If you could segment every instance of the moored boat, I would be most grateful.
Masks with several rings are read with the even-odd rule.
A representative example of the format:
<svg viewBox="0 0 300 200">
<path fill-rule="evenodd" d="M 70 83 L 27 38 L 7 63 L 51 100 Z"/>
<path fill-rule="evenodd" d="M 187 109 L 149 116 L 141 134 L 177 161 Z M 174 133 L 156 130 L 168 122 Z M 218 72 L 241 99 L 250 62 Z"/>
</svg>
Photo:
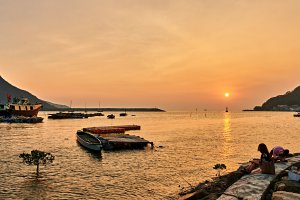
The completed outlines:
<svg viewBox="0 0 300 200">
<path fill-rule="evenodd" d="M 127 116 L 127 115 L 126 111 L 125 113 L 120 113 L 119 116 Z"/>
<path fill-rule="evenodd" d="M 77 131 L 76 136 L 77 134 L 77 140 L 81 145 L 90 150 L 97 151 L 101 151 L 102 147 L 101 141 L 98 138 L 91 134 L 83 131 Z"/>
<path fill-rule="evenodd" d="M 106 116 L 108 117 L 106 118 L 110 119 L 114 119 L 115 117 L 115 115 L 111 114 Z"/>
<path fill-rule="evenodd" d="M 126 110 L 125 108 L 125 112 L 120 113 L 119 116 L 127 116 Z"/>
<path fill-rule="evenodd" d="M 296 114 L 294 114 L 294 117 L 300 117 L 300 112 Z"/>
<path fill-rule="evenodd" d="M 49 114 L 48 117 L 50 119 L 79 119 L 88 118 L 88 116 L 86 116 L 86 115 L 82 113 L 70 112 L 57 112 L 59 113 Z"/>
<path fill-rule="evenodd" d="M 145 148 L 149 143 L 153 149 L 153 143 L 138 136 L 133 135 L 125 134 L 125 131 L 134 130 L 139 130 L 142 128 L 138 125 L 117 125 L 115 126 L 107 126 L 91 127 L 83 128 L 83 132 L 89 133 L 101 141 L 102 146 L 104 150 L 111 150 L 132 149 L 141 149 Z"/>
<path fill-rule="evenodd" d="M 42 108 L 42 104 L 41 103 L 31 104 L 27 98 L 22 98 L 21 100 L 16 103 L 10 103 L 10 99 L 7 104 L 1 104 L 0 107 L 0 115 L 10 117 L 15 116 L 32 117 L 36 117 L 39 111 Z"/>
</svg>

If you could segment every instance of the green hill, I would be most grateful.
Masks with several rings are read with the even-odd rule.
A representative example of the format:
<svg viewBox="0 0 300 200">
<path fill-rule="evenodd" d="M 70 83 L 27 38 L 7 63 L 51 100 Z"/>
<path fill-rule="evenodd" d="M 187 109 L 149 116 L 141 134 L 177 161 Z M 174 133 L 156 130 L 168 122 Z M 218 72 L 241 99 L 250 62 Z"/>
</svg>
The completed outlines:
<svg viewBox="0 0 300 200">
<path fill-rule="evenodd" d="M 298 111 L 300 108 L 300 86 L 291 91 L 289 91 L 282 95 L 279 95 L 275 97 L 273 97 L 269 99 L 264 103 L 263 102 L 262 106 L 256 106 L 254 109 L 254 110 L 259 111 L 270 111 L 274 110 L 293 111 Z"/>
<path fill-rule="evenodd" d="M 13 100 L 13 98 L 20 98 L 25 97 L 23 98 L 28 98 L 31 103 L 35 103 L 38 102 L 43 104 L 43 106 L 42 110 L 56 110 L 62 108 L 69 108 L 66 106 L 53 103 L 42 100 L 25 90 L 20 89 L 14 86 L 5 80 L 0 76 L 0 99 L 1 103 L 6 103 L 7 101 L 7 94 L 10 94 Z"/>
</svg>

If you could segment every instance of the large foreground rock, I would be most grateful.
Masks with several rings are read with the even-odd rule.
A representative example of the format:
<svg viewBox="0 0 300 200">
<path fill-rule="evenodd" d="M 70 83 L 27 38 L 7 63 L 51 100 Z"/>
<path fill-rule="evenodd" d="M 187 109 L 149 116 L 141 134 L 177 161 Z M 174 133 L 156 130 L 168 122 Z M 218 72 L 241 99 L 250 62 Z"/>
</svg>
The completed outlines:
<svg viewBox="0 0 300 200">
<path fill-rule="evenodd" d="M 296 193 L 300 194 L 300 183 L 295 181 L 283 180 L 278 182 L 277 181 L 275 188 L 278 191 L 283 191 Z"/>
<path fill-rule="evenodd" d="M 300 200 L 300 194 L 290 192 L 282 191 L 276 191 L 278 192 L 274 192 L 272 198 L 272 200 L 293 200 L 291 199 L 296 200 Z"/>
</svg>

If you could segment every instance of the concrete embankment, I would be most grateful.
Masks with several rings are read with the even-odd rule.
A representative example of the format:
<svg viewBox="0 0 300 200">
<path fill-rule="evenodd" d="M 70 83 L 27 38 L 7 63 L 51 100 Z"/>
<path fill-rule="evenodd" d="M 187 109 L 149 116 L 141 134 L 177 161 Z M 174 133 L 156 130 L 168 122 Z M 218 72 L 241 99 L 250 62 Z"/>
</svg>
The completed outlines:
<svg viewBox="0 0 300 200">
<path fill-rule="evenodd" d="M 294 156 L 287 158 L 287 162 L 283 162 L 275 163 L 275 175 L 261 174 L 260 169 L 256 169 L 250 174 L 245 174 L 240 171 L 241 167 L 236 171 L 230 173 L 226 175 L 213 179 L 213 181 L 208 181 L 201 183 L 194 189 L 188 193 L 184 195 L 179 198 L 181 200 L 192 200 L 196 199 L 205 200 L 211 200 L 215 199 L 222 200 L 230 200 L 247 199 L 251 200 L 262 199 L 272 199 L 276 200 L 291 199 L 300 199 L 300 183 L 292 183 L 296 181 L 288 181 L 287 174 L 289 169 L 293 166 L 300 167 L 300 154 L 294 154 Z"/>
</svg>

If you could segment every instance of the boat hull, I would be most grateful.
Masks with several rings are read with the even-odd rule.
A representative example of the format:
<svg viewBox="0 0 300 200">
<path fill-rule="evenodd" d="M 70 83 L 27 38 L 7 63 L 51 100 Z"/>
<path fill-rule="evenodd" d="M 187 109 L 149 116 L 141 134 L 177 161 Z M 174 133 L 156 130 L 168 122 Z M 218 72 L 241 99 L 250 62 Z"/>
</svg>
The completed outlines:
<svg viewBox="0 0 300 200">
<path fill-rule="evenodd" d="M 49 114 L 48 118 L 51 119 L 82 119 L 86 117 L 85 114 L 81 113 L 75 113 L 71 112 L 67 113 L 66 112 L 62 113 L 64 112 L 58 112 L 60 113 L 50 114 Z"/>
<path fill-rule="evenodd" d="M 20 105 L 14 104 L 16 105 L 10 105 L 8 109 L 5 111 L 7 112 L 9 116 L 17 116 L 32 117 L 36 117 L 39 111 L 42 107 L 42 104 L 28 105 Z"/>
<path fill-rule="evenodd" d="M 84 147 L 90 150 L 95 151 L 101 151 L 102 147 L 100 140 L 90 134 L 82 132 L 83 131 L 78 131 L 77 134 L 77 141 Z"/>
</svg>

